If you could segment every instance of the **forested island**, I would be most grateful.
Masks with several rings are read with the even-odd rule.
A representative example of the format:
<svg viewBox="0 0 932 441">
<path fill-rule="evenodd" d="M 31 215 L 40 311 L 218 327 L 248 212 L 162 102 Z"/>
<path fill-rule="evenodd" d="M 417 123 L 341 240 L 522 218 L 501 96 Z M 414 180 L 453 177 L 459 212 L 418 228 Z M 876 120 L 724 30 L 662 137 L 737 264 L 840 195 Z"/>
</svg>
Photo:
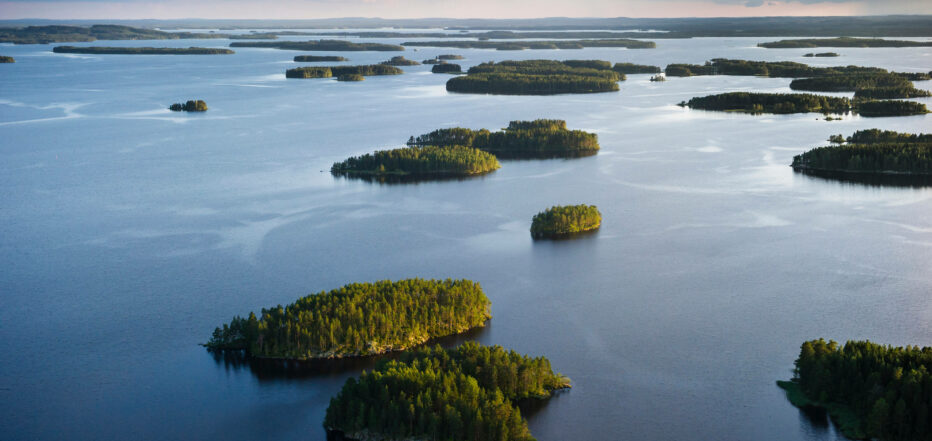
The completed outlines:
<svg viewBox="0 0 932 441">
<path fill-rule="evenodd" d="M 903 75 L 895 73 L 870 73 L 868 74 L 843 74 L 830 76 L 795 79 L 790 83 L 790 88 L 794 90 L 829 92 L 855 92 L 855 98 L 867 98 L 880 99 L 921 97 L 932 96 L 930 92 L 915 88 L 912 82 Z"/>
<path fill-rule="evenodd" d="M 208 109 L 205 101 L 201 100 L 189 100 L 183 104 L 181 103 L 175 103 L 169 106 L 169 110 L 174 111 L 199 112 L 207 111 Z"/>
<path fill-rule="evenodd" d="M 758 93 L 744 92 L 731 92 L 726 93 L 693 98 L 678 105 L 694 109 L 754 113 L 774 113 L 779 114 L 815 112 L 843 114 L 851 110 L 851 103 L 848 98 L 809 94 Z"/>
<path fill-rule="evenodd" d="M 231 323 L 215 330 L 206 347 L 213 350 L 243 350 L 251 357 L 297 359 L 335 358 L 373 355 L 410 348 L 434 338 L 456 334 L 481 326 L 490 318 L 490 303 L 478 283 L 467 280 L 441 280 L 408 279 L 396 281 L 381 281 L 373 283 L 352 283 L 341 288 L 304 297 L 289 305 L 263 309 L 258 317 L 253 312 L 246 318 L 234 317 Z"/>
<path fill-rule="evenodd" d="M 660 73 L 663 71 L 659 66 L 642 65 L 631 63 L 616 63 L 612 69 L 617 72 L 623 74 L 655 74 Z"/>
<path fill-rule="evenodd" d="M 12 57 L 8 56 L 0 56 L 0 63 L 14 63 L 15 61 L 16 60 Z"/>
<path fill-rule="evenodd" d="M 855 109 L 859 115 L 866 117 L 908 116 L 925 114 L 929 112 L 925 104 L 913 101 L 895 100 L 874 100 L 870 101 L 862 101 L 856 102 Z"/>
<path fill-rule="evenodd" d="M 543 40 L 521 41 L 490 41 L 484 40 L 476 41 L 472 40 L 466 41 L 450 40 L 428 41 L 414 41 L 401 43 L 403 46 L 414 47 L 446 47 L 466 49 L 522 50 L 529 49 L 582 49 L 588 47 L 619 47 L 631 49 L 640 49 L 655 48 L 657 43 L 650 41 L 627 39 L 594 39 L 592 40 Z"/>
<path fill-rule="evenodd" d="M 437 56 L 436 59 L 441 60 L 447 61 L 454 60 L 461 60 L 465 58 L 461 55 L 453 54 L 443 54 Z"/>
<path fill-rule="evenodd" d="M 295 62 L 337 62 L 350 61 L 346 58 L 341 56 L 325 56 L 303 55 L 293 57 Z"/>
<path fill-rule="evenodd" d="M 818 77 L 848 74 L 873 74 L 888 73 L 885 69 L 872 67 L 850 66 L 815 67 L 802 63 L 783 61 L 774 62 L 739 60 L 716 58 L 702 65 L 688 64 L 671 64 L 666 66 L 665 72 L 667 76 L 683 77 L 688 76 L 711 75 L 760 76 L 796 78 L 805 77 Z"/>
<path fill-rule="evenodd" d="M 285 73 L 286 78 L 329 78 L 334 76 L 349 75 L 374 76 L 383 75 L 396 75 L 405 73 L 401 69 L 388 65 L 380 64 L 378 65 L 336 66 L 315 66 L 287 69 Z"/>
<path fill-rule="evenodd" d="M 596 206 L 581 204 L 582 205 L 554 206 L 533 216 L 530 230 L 532 237 L 536 239 L 557 238 L 564 238 L 575 234 L 597 230 L 601 224 L 601 215 Z"/>
<path fill-rule="evenodd" d="M 349 158 L 345 161 L 333 164 L 331 171 L 334 175 L 384 177 L 409 177 L 422 178 L 467 177 L 488 173 L 500 168 L 500 164 L 494 155 L 475 148 L 463 146 L 414 146 L 389 150 L 380 150 L 370 154 Z"/>
<path fill-rule="evenodd" d="M 869 341 L 849 341 L 840 347 L 837 342 L 820 339 L 802 343 L 799 357 L 795 362 L 793 381 L 777 381 L 778 386 L 786 390 L 788 399 L 796 407 L 826 409 L 844 436 L 854 439 L 907 440 L 925 441 L 932 440 L 932 347 L 907 346 L 903 348 L 877 344 Z"/>
<path fill-rule="evenodd" d="M 92 46 L 85 47 L 67 46 L 57 46 L 53 48 L 53 52 L 58 53 L 97 54 L 165 55 L 201 55 L 234 54 L 233 50 L 222 48 L 207 48 L 197 47 L 181 48 L 159 47 L 114 47 Z"/>
<path fill-rule="evenodd" d="M 503 61 L 498 63 L 490 62 L 480 64 L 470 68 L 467 75 L 453 78 L 446 83 L 446 90 L 453 92 L 516 95 L 548 95 L 566 93 L 587 93 L 610 92 L 619 90 L 617 82 L 625 79 L 624 75 L 609 69 L 599 69 L 588 67 L 575 67 L 558 61 L 546 60 L 527 60 L 523 61 Z"/>
<path fill-rule="evenodd" d="M 855 132 L 845 140 L 840 135 L 832 136 L 831 141 L 841 144 L 816 148 L 794 157 L 791 166 L 797 171 L 857 174 L 932 175 L 932 134 L 912 134 L 872 129 Z"/>
<path fill-rule="evenodd" d="M 875 38 L 865 38 L 840 37 L 836 38 L 804 39 L 790 39 L 764 43 L 760 43 L 756 46 L 766 48 L 804 48 L 837 47 L 876 48 L 928 47 L 932 45 L 932 41 L 890 40 Z"/>
<path fill-rule="evenodd" d="M 557 390 L 570 388 L 570 380 L 552 370 L 549 360 L 543 357 L 531 357 L 496 346 L 484 346 L 474 342 L 467 342 L 457 348 L 445 349 L 438 346 L 403 355 L 400 359 L 380 363 L 372 372 L 363 372 L 359 379 L 349 378 L 341 390 L 331 401 L 323 423 L 330 440 L 357 440 L 370 439 L 474 441 L 478 440 L 501 441 L 534 441 L 516 403 L 528 400 L 546 400 Z"/>
<path fill-rule="evenodd" d="M 112 25 L 96 24 L 88 27 L 63 25 L 35 26 L 28 26 L 20 28 L 0 28 L 0 43 L 29 44 L 43 44 L 65 42 L 89 42 L 99 40 L 157 40 L 229 38 L 228 34 L 195 33 L 187 32 L 169 32 L 119 25 Z"/>
<path fill-rule="evenodd" d="M 410 66 L 419 65 L 422 64 L 414 60 L 410 60 L 402 56 L 395 56 L 390 59 L 379 64 L 394 66 Z"/>
<path fill-rule="evenodd" d="M 444 63 L 435 64 L 430 71 L 433 73 L 462 73 L 462 69 L 459 64 L 442 62 Z"/>
<path fill-rule="evenodd" d="M 803 56 L 806 57 L 838 57 L 841 55 L 840 54 L 833 52 L 824 52 L 822 53 L 807 53 Z"/>
<path fill-rule="evenodd" d="M 376 43 L 356 43 L 340 40 L 313 40 L 304 42 L 288 41 L 234 42 L 230 44 L 230 47 L 274 48 L 285 50 L 316 51 L 405 51 L 404 47 L 396 45 Z"/>
<path fill-rule="evenodd" d="M 448 146 L 459 145 L 473 147 L 493 154 L 500 158 L 513 159 L 582 157 L 596 154 L 600 148 L 596 134 L 577 130 L 567 130 L 565 121 L 561 120 L 538 119 L 533 121 L 511 121 L 508 127 L 500 131 L 492 132 L 486 129 L 474 130 L 466 128 L 455 128 L 441 129 L 409 139 L 408 144 L 419 146 L 431 145 L 438 146 Z"/>
</svg>

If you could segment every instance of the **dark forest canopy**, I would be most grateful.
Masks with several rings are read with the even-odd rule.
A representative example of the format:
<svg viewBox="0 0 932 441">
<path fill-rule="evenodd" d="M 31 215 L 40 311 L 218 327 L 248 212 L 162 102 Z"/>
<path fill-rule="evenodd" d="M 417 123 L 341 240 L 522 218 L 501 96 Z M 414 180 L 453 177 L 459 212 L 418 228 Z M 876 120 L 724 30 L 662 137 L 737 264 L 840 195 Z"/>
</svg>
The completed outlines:
<svg viewBox="0 0 932 441">
<path fill-rule="evenodd" d="M 336 175 L 371 175 L 378 176 L 393 175 L 400 176 L 439 177 L 473 176 L 488 173 L 501 167 L 495 155 L 471 147 L 461 146 L 414 146 L 389 150 L 382 150 L 356 157 L 352 157 L 342 162 L 333 164 L 331 172 Z"/>
<path fill-rule="evenodd" d="M 453 54 L 442 54 L 435 57 L 437 58 L 435 59 L 448 61 L 449 60 L 461 60 L 465 58 L 461 55 Z"/>
<path fill-rule="evenodd" d="M 642 65 L 631 63 L 616 63 L 613 68 L 614 71 L 623 74 L 652 74 L 661 73 L 662 69 L 658 66 Z"/>
<path fill-rule="evenodd" d="M 330 358 L 371 355 L 410 348 L 434 338 L 457 334 L 476 327 L 482 327 L 490 317 L 490 303 L 478 283 L 467 280 L 441 280 L 407 279 L 406 280 L 348 284 L 341 288 L 304 297 L 289 305 L 263 309 L 258 317 L 251 312 L 247 318 L 234 317 L 230 324 L 216 329 L 206 347 L 219 350 L 245 350 L 248 355 L 256 357 L 298 359 Z"/>
<path fill-rule="evenodd" d="M 66 46 L 58 46 L 53 48 L 53 52 L 58 53 L 99 54 L 164 55 L 201 55 L 234 54 L 233 50 L 222 48 L 208 48 L 196 47 L 182 48 L 160 47 L 113 47 L 91 46 L 86 47 Z"/>
<path fill-rule="evenodd" d="M 379 64 L 394 66 L 412 66 L 422 64 L 414 60 L 407 59 L 403 56 L 395 56 L 390 59 Z"/>
<path fill-rule="evenodd" d="M 337 81 L 349 82 L 353 82 L 364 81 L 365 77 L 359 74 L 342 74 L 337 77 Z"/>
<path fill-rule="evenodd" d="M 303 55 L 293 57 L 295 62 L 337 62 L 350 61 L 346 58 L 341 56 L 325 56 Z"/>
<path fill-rule="evenodd" d="M 302 42 L 290 41 L 234 42 L 230 44 L 230 47 L 274 48 L 286 50 L 315 51 L 405 51 L 404 47 L 396 45 L 376 43 L 356 43 L 340 40 L 314 40 Z"/>
<path fill-rule="evenodd" d="M 763 43 L 760 43 L 756 46 L 767 48 L 807 48 L 830 47 L 887 48 L 912 47 L 925 47 L 932 46 L 932 42 L 926 41 L 893 40 L 889 40 L 874 38 L 865 38 L 837 37 L 839 38 L 821 39 L 794 39 Z"/>
<path fill-rule="evenodd" d="M 199 112 L 207 111 L 208 109 L 205 101 L 201 100 L 189 100 L 183 104 L 181 103 L 175 103 L 169 106 L 169 110 L 174 111 Z"/>
<path fill-rule="evenodd" d="M 913 101 L 893 100 L 878 100 L 874 101 L 861 101 L 856 104 L 856 110 L 859 115 L 866 117 L 904 116 L 925 114 L 929 113 L 925 104 Z"/>
<path fill-rule="evenodd" d="M 906 79 L 912 81 L 924 81 L 932 79 L 932 71 L 928 72 L 892 72 L 895 74 L 901 76 Z"/>
<path fill-rule="evenodd" d="M 566 93 L 589 93 L 619 91 L 617 81 L 625 79 L 623 75 L 609 69 L 596 69 L 588 67 L 574 67 L 554 60 L 525 60 L 519 61 L 486 62 L 472 67 L 468 70 L 468 75 L 450 79 L 446 86 L 447 90 L 453 92 L 520 95 L 548 95 Z"/>
<path fill-rule="evenodd" d="M 15 61 L 16 60 L 12 57 L 8 56 L 0 56 L 0 63 L 14 63 Z"/>
<path fill-rule="evenodd" d="M 462 69 L 460 65 L 453 63 L 448 63 L 444 62 L 444 63 L 435 64 L 430 71 L 433 73 L 462 73 Z"/>
<path fill-rule="evenodd" d="M 286 78 L 328 78 L 333 76 L 337 76 L 351 74 L 366 76 L 391 75 L 403 74 L 402 70 L 396 67 L 382 64 L 378 65 L 335 66 L 314 66 L 295 68 L 286 70 Z"/>
<path fill-rule="evenodd" d="M 427 41 L 414 41 L 401 43 L 403 46 L 418 47 L 443 47 L 504 50 L 545 49 L 580 49 L 588 47 L 610 47 L 634 49 L 656 48 L 656 42 L 630 39 L 598 39 L 596 40 L 550 40 L 514 41 L 467 41 L 449 40 Z"/>
<path fill-rule="evenodd" d="M 597 135 L 579 130 L 567 130 L 565 120 L 556 120 L 539 119 L 532 121 L 513 121 L 504 129 L 493 133 L 486 129 L 474 130 L 466 128 L 458 128 L 439 129 L 424 135 L 409 138 L 408 145 L 432 145 L 441 146 L 460 145 L 472 147 L 491 153 L 499 157 L 512 159 L 527 158 L 579 157 L 597 154 L 599 147 Z"/>
<path fill-rule="evenodd" d="M 854 66 L 813 67 L 806 64 L 788 61 L 769 62 L 763 61 L 735 60 L 718 58 L 701 65 L 687 64 L 671 64 L 665 67 L 666 76 L 730 75 L 743 76 L 761 76 L 794 78 L 831 76 L 845 74 L 857 74 L 886 73 L 887 71 L 881 68 Z"/>
<path fill-rule="evenodd" d="M 911 134 L 871 129 L 856 132 L 847 138 L 845 144 L 815 148 L 795 157 L 791 166 L 798 170 L 830 172 L 888 174 L 932 175 L 932 134 Z M 833 141 L 841 141 L 841 135 L 831 137 Z"/>
<path fill-rule="evenodd" d="M 869 98 L 880 99 L 903 98 L 923 97 L 932 95 L 927 91 L 915 88 L 912 82 L 903 75 L 892 73 L 872 73 L 868 74 L 835 75 L 822 77 L 795 79 L 790 83 L 790 89 L 799 90 L 829 92 L 855 92 L 855 98 Z"/>
<path fill-rule="evenodd" d="M 833 97 L 811 94 L 754 93 L 748 92 L 732 92 L 693 98 L 686 102 L 680 103 L 680 105 L 694 109 L 754 113 L 775 113 L 779 114 L 817 112 L 824 113 L 846 113 L 851 110 L 851 103 L 849 99 L 841 97 Z"/>
<path fill-rule="evenodd" d="M 824 52 L 820 53 L 808 53 L 803 56 L 805 57 L 838 57 L 841 55 L 840 54 L 833 52 Z"/>
<path fill-rule="evenodd" d="M 62 42 L 89 42 L 99 40 L 151 40 L 196 39 L 229 38 L 227 34 L 194 33 L 186 32 L 166 32 L 150 29 L 117 25 L 96 24 L 88 27 L 80 26 L 52 25 L 48 26 L 29 26 L 21 28 L 0 28 L 0 43 L 31 44 L 44 44 Z"/>
<path fill-rule="evenodd" d="M 608 70 L 612 68 L 612 64 L 608 61 L 600 60 L 565 60 L 561 62 L 567 66 L 574 68 L 585 68 L 601 70 Z"/>
<path fill-rule="evenodd" d="M 554 206 L 533 216 L 530 232 L 535 239 L 552 238 L 560 238 L 583 232 L 595 230 L 601 226 L 601 214 L 595 205 L 582 205 Z"/>
<path fill-rule="evenodd" d="M 530 357 L 496 346 L 483 346 L 474 342 L 467 342 L 457 348 L 444 350 L 439 346 L 404 355 L 400 359 L 380 363 L 373 371 L 362 373 L 359 379 L 349 378 L 341 390 L 331 401 L 323 425 L 331 435 L 339 434 L 349 439 L 413 439 L 459 441 L 534 441 L 516 403 L 521 400 L 550 398 L 554 391 L 571 387 L 569 379 L 552 371 L 549 360 L 543 357 Z"/>
<path fill-rule="evenodd" d="M 779 386 L 787 390 L 790 401 L 798 407 L 826 408 L 846 436 L 856 439 L 905 440 L 932 441 L 932 347 L 905 346 L 896 347 L 864 341 L 849 341 L 842 347 L 837 342 L 820 339 L 802 343 L 799 358 L 795 361 L 794 379 L 790 382 L 778 382 Z"/>
</svg>

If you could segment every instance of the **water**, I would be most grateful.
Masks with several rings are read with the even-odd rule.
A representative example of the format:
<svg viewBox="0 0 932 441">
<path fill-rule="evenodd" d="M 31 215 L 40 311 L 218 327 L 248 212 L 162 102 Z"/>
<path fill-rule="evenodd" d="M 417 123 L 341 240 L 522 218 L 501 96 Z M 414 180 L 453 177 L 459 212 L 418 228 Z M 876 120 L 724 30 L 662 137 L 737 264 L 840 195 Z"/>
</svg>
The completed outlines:
<svg viewBox="0 0 932 441">
<path fill-rule="evenodd" d="M 0 336 L 0 432 L 8 440 L 87 439 L 325 439 L 321 423 L 328 400 L 361 365 L 278 374 L 215 358 L 197 345 L 229 318 L 352 282 L 412 277 L 469 278 L 481 282 L 494 306 L 491 326 L 473 336 L 480 341 L 550 358 L 555 369 L 572 378 L 574 387 L 530 414 L 530 430 L 539 440 L 608 439 L 833 440 L 834 428 L 791 407 L 774 381 L 788 378 L 800 344 L 809 338 L 868 339 L 883 343 L 932 345 L 932 189 L 837 182 L 794 173 L 788 165 L 794 155 L 825 142 L 828 135 L 870 128 L 929 133 L 931 116 L 823 121 L 816 115 L 755 116 L 686 110 L 674 105 L 693 96 L 736 90 L 788 92 L 789 78 L 699 77 L 651 83 L 648 75 L 630 75 L 619 93 L 538 97 L 451 95 L 443 90 L 447 75 L 428 74 L 430 66 L 405 67 L 406 74 L 350 84 L 326 80 L 285 80 L 283 72 L 301 52 L 240 48 L 231 56 L 107 56 L 51 54 L 48 46 L 5 46 L 0 53 L 16 57 L 17 64 L 0 66 Z M 566 118 L 570 127 L 597 132 L 603 149 L 598 156 L 569 160 L 507 161 L 491 175 L 464 180 L 389 186 L 333 177 L 325 170 L 344 157 L 402 144 L 410 136 L 449 126 L 501 128 L 513 119 Z M 436 48 L 405 52 L 417 61 L 445 53 L 465 54 L 464 67 L 487 60 L 592 58 L 660 65 L 721 57 L 877 66 L 903 71 L 932 70 L 931 49 L 839 49 L 840 59 L 802 59 L 805 50 L 764 50 L 753 46 L 762 39 L 659 40 L 655 50 L 601 49 L 511 52 Z M 533 242 L 528 231 L 531 216 L 548 206 L 569 203 L 596 203 L 604 215 L 601 232 L 573 241 Z M 201 115 L 168 112 L 169 103 L 204 98 L 211 110 Z M 225 46 L 226 40 L 110 43 L 106 45 Z M 353 63 L 381 62 L 395 53 L 346 53 Z"/>
</svg>

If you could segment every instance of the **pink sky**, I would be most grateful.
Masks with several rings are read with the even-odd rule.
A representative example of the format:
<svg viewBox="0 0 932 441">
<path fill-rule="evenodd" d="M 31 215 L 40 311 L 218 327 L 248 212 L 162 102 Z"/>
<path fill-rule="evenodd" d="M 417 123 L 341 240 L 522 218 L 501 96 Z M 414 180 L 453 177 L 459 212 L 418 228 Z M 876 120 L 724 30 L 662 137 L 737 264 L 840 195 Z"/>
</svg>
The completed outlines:
<svg viewBox="0 0 932 441">
<path fill-rule="evenodd" d="M 792 0 L 572 0 L 291 0 L 269 1 L 221 0 L 170 0 L 158 1 L 124 0 L 68 1 L 20 0 L 16 1 L 0 1 L 0 18 L 115 19 L 227 18 L 244 19 L 300 19 L 346 17 L 417 18 L 427 17 L 482 18 L 582 17 L 694 17 L 905 14 L 932 14 L 932 0 Z"/>
</svg>

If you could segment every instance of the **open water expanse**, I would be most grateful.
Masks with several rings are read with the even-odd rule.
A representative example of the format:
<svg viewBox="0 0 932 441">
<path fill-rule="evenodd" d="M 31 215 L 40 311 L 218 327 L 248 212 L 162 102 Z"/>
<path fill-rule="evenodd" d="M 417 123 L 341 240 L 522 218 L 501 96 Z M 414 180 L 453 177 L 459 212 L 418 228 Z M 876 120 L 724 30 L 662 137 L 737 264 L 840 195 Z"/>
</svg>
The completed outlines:
<svg viewBox="0 0 932 441">
<path fill-rule="evenodd" d="M 912 132 L 932 132 L 932 115 L 823 121 L 818 114 L 753 116 L 682 109 L 675 104 L 695 96 L 730 91 L 789 92 L 789 79 L 713 76 L 649 82 L 649 75 L 629 75 L 618 93 L 537 97 L 449 94 L 443 86 L 450 76 L 430 73 L 430 66 L 404 67 L 405 75 L 367 78 L 363 83 L 284 79 L 296 51 L 238 48 L 233 56 L 53 55 L 50 45 L 0 45 L 0 54 L 16 57 L 16 64 L 0 65 L 0 438 L 7 440 L 325 439 L 322 419 L 331 396 L 367 363 L 279 374 L 216 358 L 201 347 L 216 326 L 233 317 L 353 282 L 414 277 L 479 280 L 492 303 L 493 320 L 475 339 L 550 359 L 554 368 L 572 379 L 574 387 L 528 415 L 531 432 L 541 441 L 584 439 L 653 440 L 833 440 L 839 438 L 830 424 L 808 418 L 789 403 L 774 381 L 789 378 L 801 342 L 812 338 L 867 339 L 886 344 L 932 346 L 932 188 L 873 186 L 798 175 L 788 166 L 795 155 L 826 142 L 829 135 L 873 128 Z M 376 149 L 399 146 L 410 137 L 443 127 L 502 128 L 512 119 L 565 118 L 570 128 L 597 132 L 602 149 L 597 156 L 568 160 L 505 161 L 493 174 L 469 180 L 387 185 L 330 176 L 331 163 Z M 664 66 L 675 62 L 698 63 L 718 57 L 880 67 L 900 71 L 932 71 L 932 48 L 833 49 L 841 58 L 802 58 L 813 49 L 760 49 L 754 45 L 770 38 L 657 40 L 658 48 L 510 51 L 424 48 L 403 53 L 416 61 L 447 53 L 462 54 L 464 68 L 484 61 L 512 59 L 602 59 Z M 576 240 L 533 242 L 528 231 L 532 215 L 554 204 L 595 203 L 604 215 L 600 232 Z M 228 40 L 98 42 L 93 45 L 226 47 Z M 203 98 L 211 109 L 203 114 L 171 113 L 169 103 Z M 352 64 L 374 64 L 399 53 L 348 52 Z"/>
</svg>

